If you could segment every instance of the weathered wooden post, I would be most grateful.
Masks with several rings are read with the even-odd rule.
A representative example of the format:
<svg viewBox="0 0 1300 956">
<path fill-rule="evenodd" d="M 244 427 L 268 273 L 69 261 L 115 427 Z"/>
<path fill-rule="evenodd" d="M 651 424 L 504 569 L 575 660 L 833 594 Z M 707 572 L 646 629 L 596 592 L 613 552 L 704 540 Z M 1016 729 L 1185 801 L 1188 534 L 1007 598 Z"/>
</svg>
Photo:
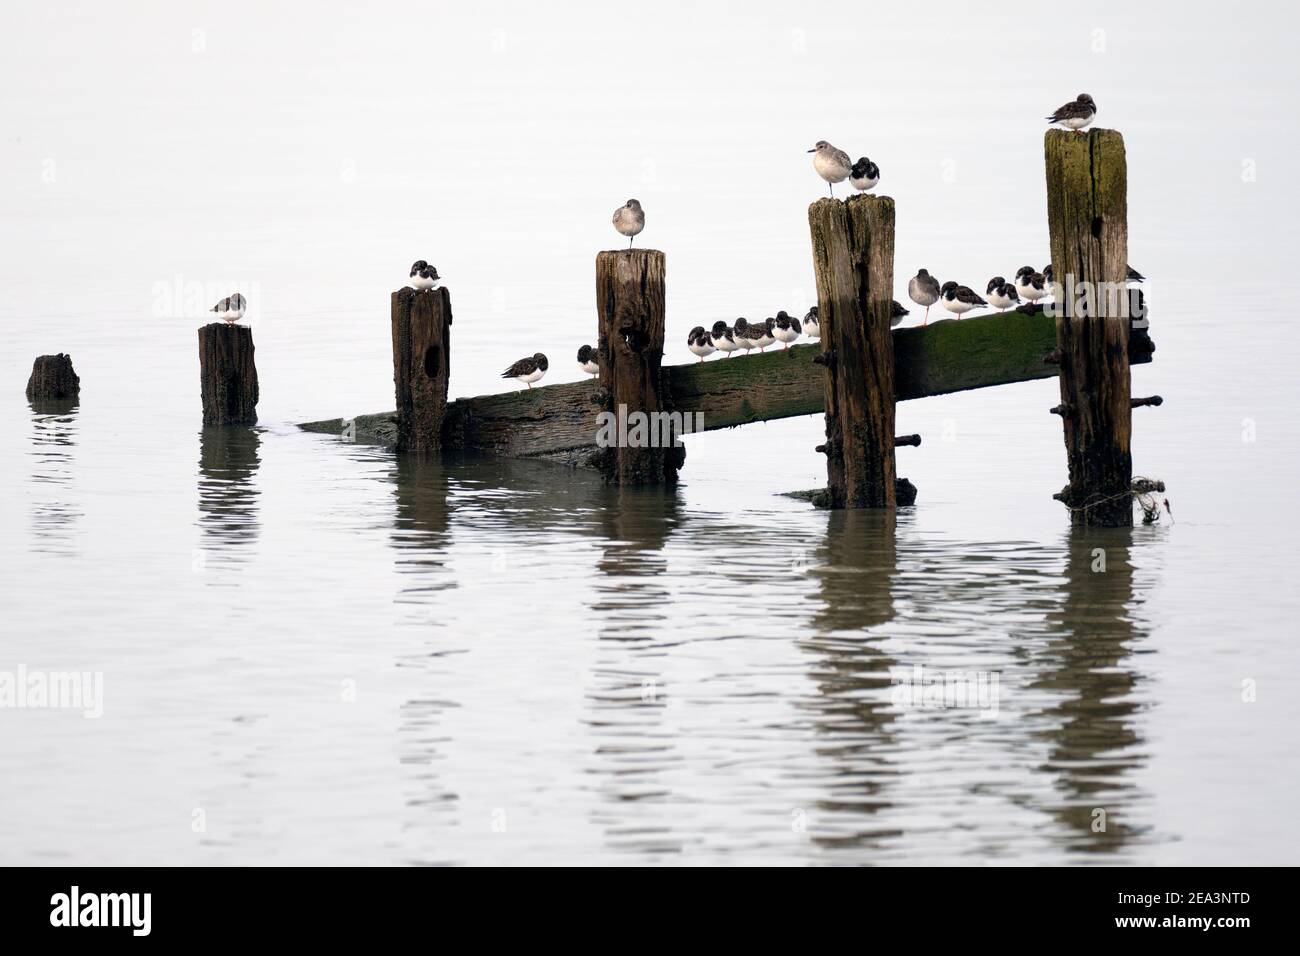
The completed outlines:
<svg viewBox="0 0 1300 956">
<path fill-rule="evenodd" d="M 860 195 L 843 202 L 821 199 L 808 207 L 821 325 L 822 353 L 814 360 L 825 366 L 826 444 L 818 447 L 827 455 L 829 506 L 837 508 L 875 508 L 896 506 L 894 349 L 890 323 L 893 276 L 895 206 L 891 197 Z"/>
<path fill-rule="evenodd" d="M 246 326 L 216 321 L 198 329 L 202 400 L 204 425 L 251 425 L 257 422 L 256 406 L 259 398 L 259 390 L 251 329 Z"/>
<path fill-rule="evenodd" d="M 442 426 L 447 403 L 452 315 L 449 292 L 445 287 L 422 291 L 405 287 L 392 293 L 391 305 L 394 375 L 397 409 L 397 436 L 396 447 L 398 451 L 434 451 L 442 448 Z"/>
<path fill-rule="evenodd" d="M 26 388 L 26 396 L 30 401 L 61 400 L 76 397 L 79 393 L 79 378 L 75 372 L 70 355 L 60 353 L 56 355 L 43 355 L 36 358 Z"/>
<path fill-rule="evenodd" d="M 618 427 L 619 440 L 601 449 L 600 466 L 607 483 L 621 485 L 673 484 L 684 457 L 682 448 L 675 447 L 675 430 L 664 436 L 657 424 L 638 430 L 630 415 L 643 412 L 642 422 L 663 421 L 654 417 L 672 410 L 661 369 L 665 331 L 665 255 L 649 248 L 599 252 L 596 262 L 599 382 L 603 393 L 602 409 L 628 425 Z"/>
<path fill-rule="evenodd" d="M 1124 294 L 1127 265 L 1126 157 L 1122 135 L 1116 130 L 1094 129 L 1084 135 L 1062 130 L 1048 131 L 1045 140 L 1046 177 L 1053 272 L 1062 289 L 1056 319 L 1061 404 L 1051 411 L 1062 416 L 1070 482 L 1056 497 L 1070 508 L 1074 526 L 1132 526 L 1131 416 L 1128 295 Z"/>
</svg>

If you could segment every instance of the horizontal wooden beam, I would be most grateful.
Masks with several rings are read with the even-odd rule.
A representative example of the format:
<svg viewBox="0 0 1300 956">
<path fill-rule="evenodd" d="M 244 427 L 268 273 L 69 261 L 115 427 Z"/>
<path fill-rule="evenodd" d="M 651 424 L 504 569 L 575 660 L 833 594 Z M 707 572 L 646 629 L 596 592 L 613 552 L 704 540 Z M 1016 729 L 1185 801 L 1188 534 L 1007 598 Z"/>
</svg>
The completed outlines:
<svg viewBox="0 0 1300 956">
<path fill-rule="evenodd" d="M 1043 361 L 1056 347 L 1055 319 L 1036 307 L 894 330 L 896 398 L 901 401 L 1058 376 L 1060 367 Z M 443 436 L 444 448 L 482 451 L 513 457 L 540 457 L 586 465 L 595 449 L 597 415 L 605 403 L 598 383 L 592 380 L 455 400 L 447 406 Z M 823 412 L 825 370 L 812 362 L 822 349 L 817 343 L 749 355 L 663 367 L 674 413 L 700 413 L 704 430 Z M 350 437 L 357 441 L 393 444 L 395 437 L 392 412 L 301 424 L 303 430 L 343 435 L 350 421 Z M 1154 347 L 1144 329 L 1130 335 L 1130 363 L 1149 363 Z"/>
</svg>

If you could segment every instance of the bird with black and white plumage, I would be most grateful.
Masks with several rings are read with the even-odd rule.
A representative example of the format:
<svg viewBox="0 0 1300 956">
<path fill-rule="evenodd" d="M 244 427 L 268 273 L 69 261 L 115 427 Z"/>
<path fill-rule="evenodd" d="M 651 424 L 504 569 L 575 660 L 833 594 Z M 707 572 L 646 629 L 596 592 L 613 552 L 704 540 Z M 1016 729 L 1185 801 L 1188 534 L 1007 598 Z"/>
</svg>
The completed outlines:
<svg viewBox="0 0 1300 956">
<path fill-rule="evenodd" d="M 729 358 L 731 353 L 743 347 L 736 341 L 732 328 L 728 326 L 726 322 L 720 320 L 714 323 L 710 333 L 711 340 L 716 350 L 723 352 L 725 357 Z"/>
<path fill-rule="evenodd" d="M 779 341 L 783 342 L 783 348 L 788 349 L 790 344 L 798 339 L 802 331 L 800 320 L 789 315 L 782 309 L 775 315 L 771 331 L 772 335 Z"/>
<path fill-rule="evenodd" d="M 773 333 L 775 322 L 774 317 L 769 317 L 762 323 L 749 325 L 748 329 L 751 339 L 761 351 L 775 343 L 776 339 Z"/>
<path fill-rule="evenodd" d="M 644 229 L 645 223 L 645 216 L 644 211 L 639 201 L 633 198 L 628 200 L 624 205 L 617 208 L 613 214 L 612 221 L 615 228 L 620 234 L 629 238 L 629 248 L 631 248 L 634 237 Z"/>
<path fill-rule="evenodd" d="M 905 308 L 896 300 L 891 300 L 891 328 L 900 324 L 903 319 L 909 314 L 909 310 Z"/>
<path fill-rule="evenodd" d="M 436 288 L 440 281 L 440 277 L 436 268 L 430 265 L 424 260 L 418 260 L 411 266 L 409 282 L 410 287 L 420 291 Z"/>
<path fill-rule="evenodd" d="M 711 334 L 701 326 L 696 326 L 689 332 L 687 341 L 688 349 L 703 362 L 705 357 L 713 353 L 716 349 L 712 341 Z"/>
<path fill-rule="evenodd" d="M 513 378 L 525 384 L 530 388 L 533 383 L 540 380 L 548 370 L 549 364 L 546 355 L 539 352 L 530 357 L 523 358 L 515 362 L 502 373 L 501 378 Z"/>
<path fill-rule="evenodd" d="M 579 349 L 577 353 L 577 364 L 582 371 L 590 375 L 595 375 L 599 374 L 598 356 L 596 350 L 590 345 L 584 344 Z"/>
<path fill-rule="evenodd" d="M 809 309 L 802 321 L 802 330 L 804 335 L 810 340 L 819 340 L 820 336 L 820 324 L 818 306 L 814 306 Z"/>
<path fill-rule="evenodd" d="M 995 276 L 989 280 L 986 289 L 986 295 L 991 306 L 1004 311 L 1020 304 L 1019 296 L 1014 286 L 1001 276 Z"/>
<path fill-rule="evenodd" d="M 1035 271 L 1032 266 L 1023 266 L 1017 271 L 1015 279 L 1015 290 L 1022 299 L 1031 304 L 1049 295 L 1050 291 L 1048 281 L 1043 273 Z"/>
<path fill-rule="evenodd" d="M 873 189 L 880 180 L 880 171 L 877 165 L 865 157 L 861 157 L 851 167 L 849 178 L 850 184 L 856 189 L 863 192 Z"/>
<path fill-rule="evenodd" d="M 853 164 L 848 154 L 823 140 L 816 143 L 814 148 L 807 152 L 814 154 L 813 165 L 815 170 L 821 178 L 828 183 L 831 198 L 833 198 L 833 184 L 843 182 L 852 172 Z"/>
<path fill-rule="evenodd" d="M 941 287 L 937 280 L 928 273 L 927 269 L 921 267 L 915 277 L 909 280 L 908 287 L 909 298 L 915 303 L 926 309 L 923 326 L 928 323 L 928 309 L 941 298 Z"/>
<path fill-rule="evenodd" d="M 732 330 L 733 336 L 737 344 L 747 354 L 753 349 L 757 347 L 756 340 L 759 336 L 759 329 L 755 326 L 752 331 L 750 326 L 746 319 L 739 317 L 735 322 Z"/>
<path fill-rule="evenodd" d="M 959 320 L 961 315 L 974 309 L 989 305 L 986 301 L 968 287 L 959 284 L 954 281 L 947 281 L 941 288 L 942 299 L 945 309 L 957 315 Z"/>
<path fill-rule="evenodd" d="M 1059 124 L 1078 133 L 1082 133 L 1083 128 L 1090 124 L 1095 117 L 1097 109 L 1095 102 L 1089 94 L 1081 93 L 1076 99 L 1063 105 L 1055 110 L 1053 114 L 1045 118 L 1050 123 Z"/>
<path fill-rule="evenodd" d="M 217 313 L 217 317 L 231 324 L 239 321 L 244 315 L 246 308 L 246 299 L 239 293 L 235 293 L 217 303 L 210 311 Z"/>
</svg>

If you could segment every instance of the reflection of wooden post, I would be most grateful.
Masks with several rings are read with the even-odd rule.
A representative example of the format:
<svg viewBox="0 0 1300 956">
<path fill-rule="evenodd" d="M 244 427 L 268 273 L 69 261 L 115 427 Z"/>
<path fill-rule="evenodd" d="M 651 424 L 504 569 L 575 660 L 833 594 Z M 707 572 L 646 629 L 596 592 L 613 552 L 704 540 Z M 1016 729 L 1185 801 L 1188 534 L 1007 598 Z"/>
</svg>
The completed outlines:
<svg viewBox="0 0 1300 956">
<path fill-rule="evenodd" d="M 70 356 L 63 353 L 55 355 L 44 355 L 36 358 L 26 388 L 26 397 L 30 400 L 60 400 L 76 397 L 79 393 L 79 378 L 74 370 Z"/>
<path fill-rule="evenodd" d="M 596 263 L 599 381 L 606 398 L 603 410 L 618 416 L 644 412 L 648 417 L 670 409 L 661 369 L 665 331 L 665 255 L 659 250 L 642 249 L 599 252 Z M 683 457 L 681 448 L 673 447 L 673 436 L 659 435 L 659 447 L 645 447 L 649 442 L 637 441 L 638 447 L 611 446 L 602 450 L 601 464 L 607 483 L 622 485 L 649 485 L 674 482 Z M 628 420 L 627 431 L 630 438 L 634 433 L 634 422 Z"/>
<path fill-rule="evenodd" d="M 442 424 L 447 402 L 449 374 L 451 309 L 448 289 L 444 287 L 425 291 L 403 288 L 391 294 L 391 314 L 395 386 L 397 409 L 397 451 L 432 451 L 442 448 Z"/>
<path fill-rule="evenodd" d="M 250 327 L 217 321 L 198 329 L 201 376 L 201 389 L 204 425 L 251 425 L 257 422 L 256 406 L 259 398 L 258 378 L 254 358 L 253 338 Z"/>
<path fill-rule="evenodd" d="M 832 508 L 892 507 L 896 504 L 894 439 L 895 400 L 893 339 L 890 329 L 894 246 L 894 205 L 893 198 L 863 195 L 844 202 L 827 199 L 817 201 L 809 209 L 821 331 L 822 353 L 818 361 L 826 367 L 825 401 L 828 490 Z"/>
<path fill-rule="evenodd" d="M 1058 496 L 1071 510 L 1073 525 L 1132 526 L 1132 502 L 1129 492 L 1132 476 L 1128 296 L 1109 294 L 1108 290 L 1124 290 L 1127 271 L 1126 159 L 1123 138 L 1117 130 L 1094 129 L 1083 135 L 1058 129 L 1046 133 L 1045 150 L 1049 224 L 1054 278 L 1063 287 L 1056 326 L 1060 365 L 1060 406 L 1053 410 L 1063 418 L 1070 482 Z"/>
</svg>

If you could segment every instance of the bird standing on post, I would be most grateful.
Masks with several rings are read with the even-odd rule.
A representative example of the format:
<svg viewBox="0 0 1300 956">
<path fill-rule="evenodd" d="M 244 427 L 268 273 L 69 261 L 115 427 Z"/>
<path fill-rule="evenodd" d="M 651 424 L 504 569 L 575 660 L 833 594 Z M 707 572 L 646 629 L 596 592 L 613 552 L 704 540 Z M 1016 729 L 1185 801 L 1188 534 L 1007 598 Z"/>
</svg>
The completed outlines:
<svg viewBox="0 0 1300 956">
<path fill-rule="evenodd" d="M 531 358 L 523 358 L 514 363 L 502 373 L 502 378 L 513 378 L 524 383 L 530 388 L 532 383 L 541 379 L 549 367 L 548 360 L 545 354 L 539 352 L 534 354 Z"/>
<path fill-rule="evenodd" d="M 922 325 L 927 325 L 929 308 L 938 301 L 941 295 L 941 290 L 937 279 L 931 276 L 925 268 L 921 268 L 915 277 L 909 280 L 908 289 L 909 298 L 916 304 L 925 307 L 926 311 Z"/>
<path fill-rule="evenodd" d="M 237 322 L 243 317 L 247 303 L 242 294 L 235 293 L 215 305 L 210 311 L 216 312 L 220 318 L 231 324 Z"/>
<path fill-rule="evenodd" d="M 417 260 L 411 267 L 408 284 L 419 292 L 435 288 L 440 281 L 440 277 L 436 269 L 423 260 Z"/>
<path fill-rule="evenodd" d="M 880 179 L 880 171 L 877 165 L 864 156 L 851 166 L 849 181 L 854 188 L 862 192 L 869 191 L 877 185 Z"/>
<path fill-rule="evenodd" d="M 1057 123 L 1078 133 L 1082 133 L 1083 128 L 1090 124 L 1094 119 L 1097 109 L 1095 102 L 1089 94 L 1081 93 L 1075 100 L 1061 106 L 1051 115 L 1046 118 L 1051 123 Z"/>
<path fill-rule="evenodd" d="M 629 249 L 632 245 L 633 238 L 643 230 L 645 225 L 645 216 L 640 202 L 634 198 L 628 200 L 626 204 L 617 208 L 613 214 L 612 221 L 614 226 L 619 233 L 629 238 Z"/>
<path fill-rule="evenodd" d="M 831 198 L 833 198 L 833 184 L 844 181 L 852 173 L 853 164 L 848 154 L 825 141 L 818 141 L 813 149 L 807 152 L 814 154 L 813 166 L 815 170 L 828 184 Z"/>
</svg>

